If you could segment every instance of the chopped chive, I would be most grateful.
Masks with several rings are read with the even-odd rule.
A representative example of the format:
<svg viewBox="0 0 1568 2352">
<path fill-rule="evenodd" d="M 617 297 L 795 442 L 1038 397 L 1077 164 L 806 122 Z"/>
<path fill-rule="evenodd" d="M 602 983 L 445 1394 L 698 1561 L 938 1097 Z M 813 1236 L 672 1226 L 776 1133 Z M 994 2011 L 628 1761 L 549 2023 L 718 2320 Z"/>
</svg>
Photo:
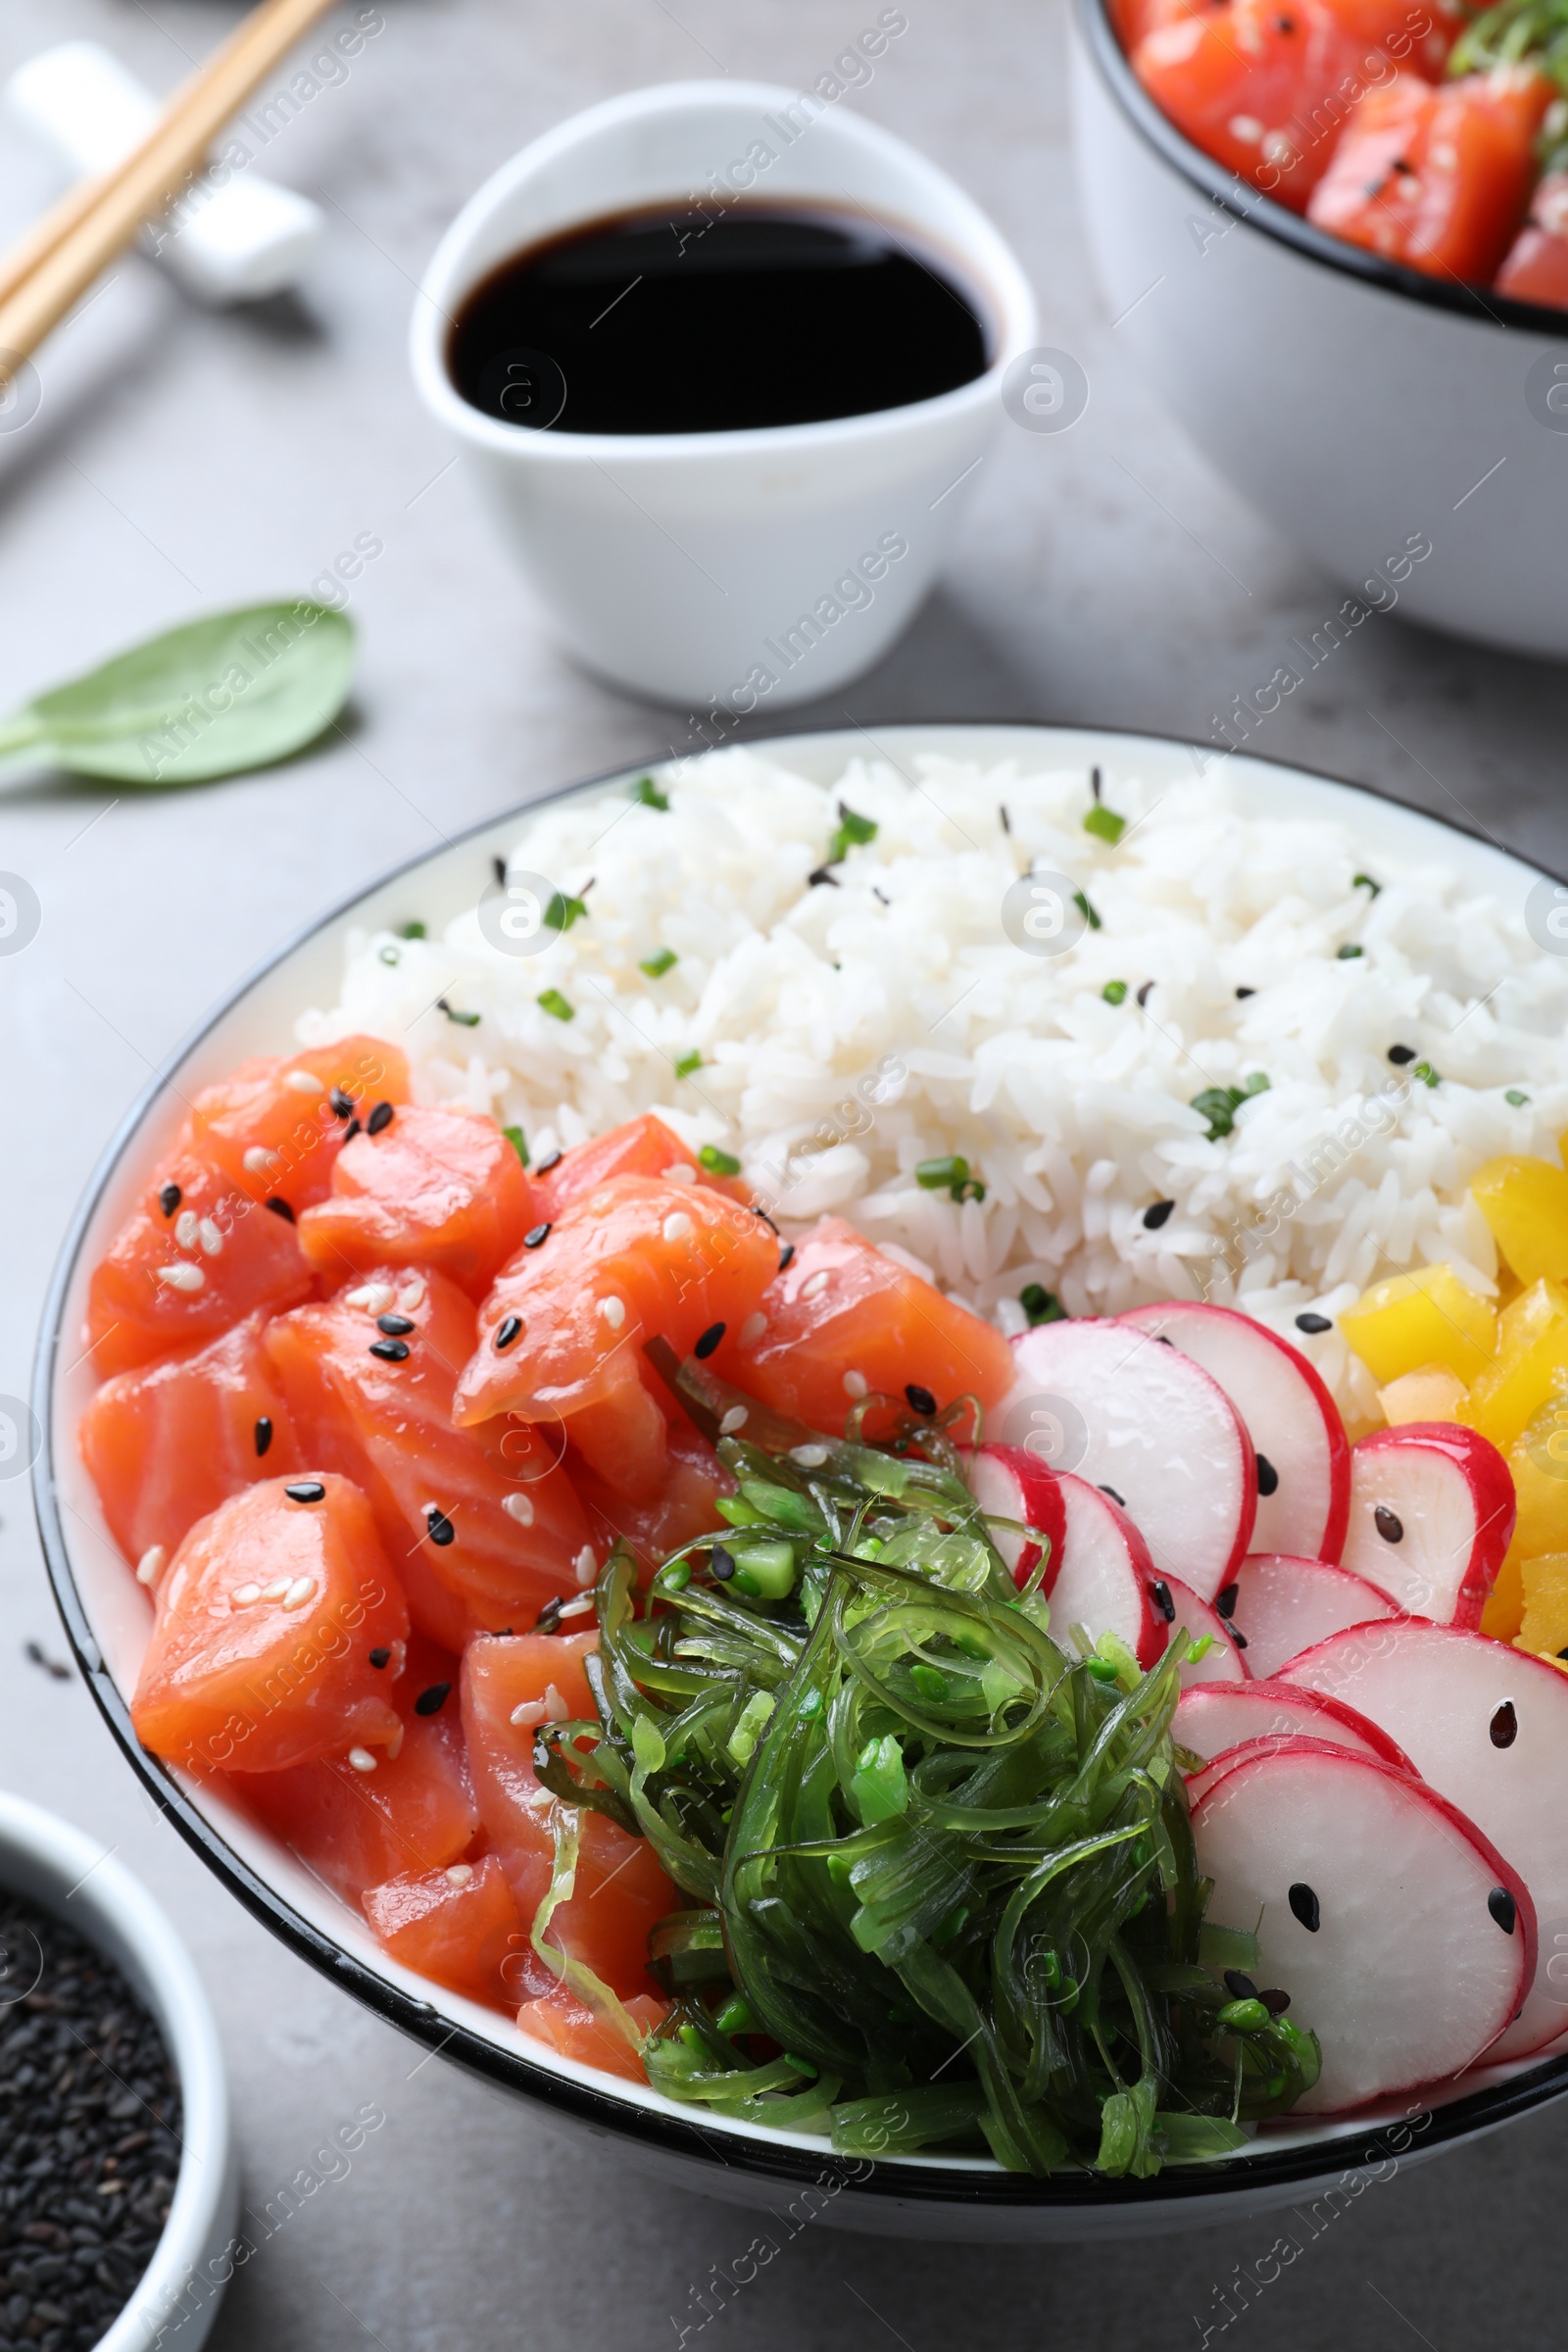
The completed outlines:
<svg viewBox="0 0 1568 2352">
<path fill-rule="evenodd" d="M 1362 946 L 1351 943 L 1348 943 L 1340 946 L 1337 952 L 1337 958 L 1341 960 L 1348 960 L 1361 957 L 1364 952 Z"/>
<path fill-rule="evenodd" d="M 702 1147 L 698 1153 L 699 1162 L 709 1173 L 733 1178 L 741 1173 L 742 1163 L 738 1157 L 710 1144 Z"/>
<path fill-rule="evenodd" d="M 512 1144 L 521 1165 L 526 1168 L 529 1164 L 529 1152 L 524 1129 L 519 1125 L 506 1126 L 502 1131 L 506 1139 Z"/>
<path fill-rule="evenodd" d="M 662 812 L 667 812 L 669 808 L 668 799 L 650 775 L 643 775 L 631 788 L 630 797 L 634 802 Z"/>
<path fill-rule="evenodd" d="M 1374 898 L 1381 893 L 1382 886 L 1368 874 L 1358 872 L 1352 879 L 1352 887 L 1365 887 Z"/>
<path fill-rule="evenodd" d="M 400 926 L 398 936 L 405 940 L 422 940 L 428 936 L 426 926 L 422 921 L 412 920 Z"/>
<path fill-rule="evenodd" d="M 640 961 L 639 969 L 651 979 L 660 978 L 674 966 L 678 960 L 676 953 L 666 947 L 658 950 L 655 954 Z"/>
<path fill-rule="evenodd" d="M 1102 918 L 1082 890 L 1076 890 L 1073 894 L 1074 903 L 1084 916 L 1091 930 L 1098 931 L 1102 928 Z"/>
<path fill-rule="evenodd" d="M 677 1079 L 684 1079 L 703 1066 L 703 1058 L 701 1053 L 695 1049 L 688 1051 L 676 1058 L 674 1065 L 674 1074 Z"/>
<path fill-rule="evenodd" d="M 562 933 L 567 932 L 578 917 L 586 916 L 588 909 L 584 899 L 557 891 L 552 896 L 541 918 L 546 926 Z"/>
<path fill-rule="evenodd" d="M 1412 1076 L 1421 1081 L 1429 1088 L 1434 1088 L 1440 1083 L 1441 1075 L 1429 1062 L 1422 1060 L 1413 1065 Z"/>
<path fill-rule="evenodd" d="M 1019 1300 L 1032 1327 L 1067 1318 L 1065 1310 L 1056 1297 L 1038 1283 L 1030 1283 L 1019 1293 Z"/>
<path fill-rule="evenodd" d="M 482 1016 L 476 1011 L 467 1011 L 454 1008 L 445 997 L 437 999 L 437 1005 L 450 1021 L 458 1025 L 471 1027 L 479 1025 Z"/>
<path fill-rule="evenodd" d="M 378 951 L 379 958 L 383 963 L 392 966 L 397 966 L 401 960 L 399 950 L 389 945 L 385 945 Z"/>
<path fill-rule="evenodd" d="M 1517 1089 L 1508 1089 L 1505 1093 L 1504 1099 L 1506 1102 L 1515 1107 L 1526 1106 L 1531 1099 L 1524 1093 Z"/>
<path fill-rule="evenodd" d="M 917 1184 L 924 1190 L 946 1190 L 953 1200 L 959 1202 L 969 1200 L 982 1200 L 985 1197 L 986 1186 L 971 1175 L 967 1160 L 959 1155 L 947 1155 L 917 1163 L 914 1172 Z"/>
<path fill-rule="evenodd" d="M 840 800 L 839 807 L 840 824 L 830 844 L 825 863 L 830 865 L 843 860 L 851 847 L 868 844 L 876 838 L 879 829 L 876 822 L 856 812 Z"/>
<path fill-rule="evenodd" d="M 1128 983 L 1118 979 L 1107 982 L 1102 992 L 1103 1001 L 1112 1005 L 1119 1005 L 1125 1002 L 1128 992 Z"/>
<path fill-rule="evenodd" d="M 564 1022 L 568 1022 L 574 1018 L 574 1008 L 558 989 L 550 988 L 540 994 L 536 1000 L 541 1008 L 549 1015 Z"/>
<path fill-rule="evenodd" d="M 1191 1106 L 1209 1122 L 1207 1140 L 1217 1141 L 1233 1132 L 1236 1112 L 1248 1099 L 1269 1090 L 1270 1082 L 1265 1072 L 1250 1073 L 1242 1088 L 1228 1087 L 1204 1089 L 1191 1100 Z"/>
<path fill-rule="evenodd" d="M 1083 819 L 1083 830 L 1113 847 L 1118 844 L 1126 828 L 1126 819 L 1098 801 L 1086 813 Z"/>
</svg>

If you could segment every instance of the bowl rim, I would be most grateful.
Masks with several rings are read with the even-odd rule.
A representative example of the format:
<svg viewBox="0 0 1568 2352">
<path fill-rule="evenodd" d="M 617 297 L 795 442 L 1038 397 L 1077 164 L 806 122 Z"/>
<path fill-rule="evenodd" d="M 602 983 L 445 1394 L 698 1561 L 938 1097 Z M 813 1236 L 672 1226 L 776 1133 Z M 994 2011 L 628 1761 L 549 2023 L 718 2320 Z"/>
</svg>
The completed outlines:
<svg viewBox="0 0 1568 2352">
<path fill-rule="evenodd" d="M 560 2075 L 475 2033 L 366 1964 L 294 1909 L 220 1834 L 170 1768 L 140 1745 L 123 1698 L 95 1641 L 75 1580 L 55 1483 L 54 1379 L 66 1300 L 94 1213 L 125 1152 L 184 1060 L 263 978 L 374 894 L 453 848 L 565 799 L 671 765 L 664 752 L 570 781 L 463 827 L 440 846 L 398 861 L 310 919 L 244 973 L 163 1058 L 118 1123 L 94 1165 L 69 1223 L 47 1290 L 35 1350 L 31 1401 L 41 1438 L 30 1483 L 48 1575 L 71 1648 L 109 1730 L 153 1802 L 233 1896 L 293 1952 L 398 2030 L 480 2079 L 706 2173 L 720 2194 L 723 2176 L 751 2176 L 797 2191 L 831 2179 L 862 2208 L 916 2205 L 932 2215 L 995 2210 L 1024 2214 L 1136 2215 L 1155 2205 L 1213 2204 L 1271 2190 L 1274 2203 L 1295 2184 L 1384 2165 L 1400 2153 L 1389 2144 L 1408 2121 L 1354 2124 L 1331 2139 L 1271 2151 L 1260 2141 L 1242 2156 L 1162 2172 L 1152 2180 L 1102 2180 L 1085 2174 L 1039 2178 L 924 2158 L 916 2164 L 839 2155 L 823 2141 L 732 2133 L 716 2141 L 694 2120 L 636 2105 L 628 2098 Z M 1441 2105 L 1406 2110 L 1425 2115 L 1419 2155 L 1469 2138 L 1568 2093 L 1567 2051 Z M 1151 729 L 1087 722 L 991 719 L 904 722 L 939 746 L 944 735 L 1099 736 L 1207 756 L 1214 747 Z M 1409 806 L 1369 785 L 1303 768 L 1298 761 L 1249 752 L 1239 755 L 1257 765 L 1314 777 L 1396 808 Z M 739 748 L 764 756 L 845 733 L 843 729 L 802 728 L 742 737 Z M 1446 832 L 1501 849 L 1482 827 L 1411 809 Z"/>
<path fill-rule="evenodd" d="M 1494 293 L 1493 289 L 1431 276 L 1332 235 L 1226 171 L 1186 136 L 1157 106 L 1138 79 L 1110 23 L 1107 0 L 1074 0 L 1076 22 L 1085 45 L 1112 96 L 1149 145 L 1200 194 L 1232 220 L 1251 226 L 1303 258 L 1371 287 L 1479 324 L 1568 341 L 1568 312 Z"/>
</svg>

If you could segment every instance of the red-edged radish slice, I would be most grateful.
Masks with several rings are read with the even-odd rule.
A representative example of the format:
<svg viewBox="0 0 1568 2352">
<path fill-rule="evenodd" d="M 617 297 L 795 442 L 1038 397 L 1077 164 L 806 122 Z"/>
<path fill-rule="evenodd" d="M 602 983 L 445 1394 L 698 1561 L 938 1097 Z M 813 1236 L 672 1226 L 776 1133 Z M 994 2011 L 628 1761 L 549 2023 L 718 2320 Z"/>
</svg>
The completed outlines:
<svg viewBox="0 0 1568 2352">
<path fill-rule="evenodd" d="M 1206 1371 L 1224 1391 L 1245 1424 L 1257 1455 L 1258 1504 L 1251 1540 L 1252 1548 L 1331 1560 L 1340 1558 L 1349 1510 L 1349 1448 L 1339 1409 L 1315 1369 L 1295 1347 L 1243 1312 L 1207 1303 L 1179 1301 L 1134 1308 L 1117 1319 L 1165 1340 Z"/>
<path fill-rule="evenodd" d="M 1562 1799 L 1568 1785 L 1568 1679 L 1549 1663 L 1470 1630 L 1406 1620 L 1342 1632 L 1292 1663 L 1287 1680 L 1339 1697 L 1378 1724 L 1409 1756 L 1418 1772 L 1502 1850 L 1527 1884 L 1541 1918 L 1554 1934 L 1568 1924 L 1568 1838 L 1563 1832 Z M 1491 2056 L 1523 2057 L 1568 2030 L 1568 1989 L 1543 1974 L 1536 1979 L 1522 2012 Z"/>
<path fill-rule="evenodd" d="M 1496 2048 L 1536 1970 L 1537 1923 L 1531 1896 L 1517 1872 L 1464 1814 L 1426 1783 L 1372 1757 L 1305 1739 L 1252 1743 L 1212 1779 L 1192 1812 L 1199 1868 L 1214 1882 L 1207 1915 L 1226 1924 L 1258 1924 L 1258 1984 L 1290 1992 L 1292 2021 L 1319 2035 L 1323 2073 L 1294 2113 L 1334 2114 L 1459 2073 Z"/>
<path fill-rule="evenodd" d="M 1058 1478 L 1026 1446 L 984 1445 L 966 1458 L 964 1467 L 970 1489 L 982 1511 L 1037 1529 L 1049 1539 L 1052 1562 L 1060 1562 L 1066 1516 Z M 1041 1546 L 1009 1529 L 998 1528 L 991 1533 L 1017 1585 L 1025 1584 L 1040 1562 Z"/>
<path fill-rule="evenodd" d="M 1388 1595 L 1402 1610 L 1442 1624 L 1476 1627 L 1512 1534 L 1517 1504 L 1511 1476 L 1501 1453 L 1478 1433 L 1455 1423 L 1409 1423 L 1361 1439 L 1351 1451 L 1351 1509 L 1342 1564 Z"/>
<path fill-rule="evenodd" d="M 1026 1443 L 1033 1428 L 1050 1429 L 1062 1447 L 1049 1464 L 1104 1489 L 1133 1516 L 1162 1576 L 1175 1576 L 1209 1600 L 1232 1578 L 1247 1550 L 1256 1511 L 1254 1449 L 1233 1405 L 1217 1383 L 1188 1356 L 1122 1323 L 1082 1320 L 1041 1325 L 1014 1341 L 1017 1381 L 995 1417 L 996 1436 L 1004 1443 Z"/>
<path fill-rule="evenodd" d="M 1352 1625 L 1393 1617 L 1398 1613 L 1383 1593 L 1361 1577 L 1324 1561 L 1272 1553 L 1253 1553 L 1243 1562 L 1235 1581 L 1231 1617 L 1246 1637 L 1249 1669 L 1257 1681 L 1272 1677 L 1303 1650 Z"/>
<path fill-rule="evenodd" d="M 1080 1625 L 1092 1639 L 1112 1631 L 1127 1644 L 1146 1671 L 1164 1653 L 1169 1628 L 1155 1605 L 1156 1577 L 1147 1544 L 1129 1516 L 1101 1492 L 1071 1474 L 1057 1481 L 1064 1522 L 1062 1544 L 1044 1581 L 1053 1629 L 1065 1643 L 1072 1626 Z"/>
<path fill-rule="evenodd" d="M 1177 1630 L 1183 1629 L 1194 1642 L 1208 1635 L 1212 1644 L 1200 1659 L 1184 1663 L 1178 1671 L 1182 1690 L 1212 1684 L 1237 1685 L 1250 1681 L 1250 1671 L 1242 1654 L 1247 1642 L 1210 1603 L 1204 1601 L 1177 1578 L 1156 1578 L 1152 1588 L 1152 1598 L 1162 1622 L 1160 1655 Z"/>
<path fill-rule="evenodd" d="M 1284 1681 L 1253 1681 L 1246 1683 L 1210 1683 L 1185 1690 L 1176 1711 L 1172 1734 L 1179 1744 L 1208 1761 L 1218 1761 L 1223 1751 L 1252 1741 L 1298 1737 L 1310 1738 L 1374 1757 L 1398 1770 L 1414 1771 L 1409 1759 L 1381 1727 L 1327 1693 Z"/>
</svg>

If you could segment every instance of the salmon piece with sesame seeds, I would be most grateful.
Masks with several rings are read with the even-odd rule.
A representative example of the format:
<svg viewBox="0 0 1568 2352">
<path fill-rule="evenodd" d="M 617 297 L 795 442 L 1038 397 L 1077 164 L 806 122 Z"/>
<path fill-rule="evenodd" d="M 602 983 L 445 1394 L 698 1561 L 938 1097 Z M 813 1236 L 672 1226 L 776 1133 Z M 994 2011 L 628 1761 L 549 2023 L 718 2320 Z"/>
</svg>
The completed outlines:
<svg viewBox="0 0 1568 2352">
<path fill-rule="evenodd" d="M 389 1955 L 419 1975 L 482 2002 L 511 2012 L 519 2000 L 518 1971 L 529 1940 L 495 1854 L 417 1875 L 402 1874 L 364 1891 L 362 1909 Z"/>
<path fill-rule="evenodd" d="M 351 1126 L 378 1101 L 406 1103 L 409 1093 L 408 1059 L 398 1047 L 367 1035 L 355 1035 L 328 1046 L 308 1049 L 292 1056 L 251 1058 L 194 1098 L 189 1128 L 192 1149 L 224 1170 L 241 1190 L 259 1200 L 279 1197 L 297 1213 L 324 1198 L 330 1189 L 334 1164 Z"/>
<path fill-rule="evenodd" d="M 636 1175 L 709 1187 L 744 1202 L 751 1197 L 739 1179 L 717 1175 L 703 1167 L 700 1157 L 656 1114 L 649 1113 L 565 1152 L 548 1168 L 533 1172 L 532 1180 L 538 1219 L 555 1223 L 569 1204 L 613 1176 Z"/>
<path fill-rule="evenodd" d="M 327 1283 L 338 1284 L 354 1271 L 388 1265 L 432 1266 L 479 1299 L 537 1219 L 529 1184 L 514 1145 L 488 1115 L 456 1109 L 393 1104 L 384 1100 L 370 1108 L 361 1133 L 347 1140 L 335 1158 L 328 1195 L 300 1215 L 300 1242 L 313 1268 Z"/>
</svg>

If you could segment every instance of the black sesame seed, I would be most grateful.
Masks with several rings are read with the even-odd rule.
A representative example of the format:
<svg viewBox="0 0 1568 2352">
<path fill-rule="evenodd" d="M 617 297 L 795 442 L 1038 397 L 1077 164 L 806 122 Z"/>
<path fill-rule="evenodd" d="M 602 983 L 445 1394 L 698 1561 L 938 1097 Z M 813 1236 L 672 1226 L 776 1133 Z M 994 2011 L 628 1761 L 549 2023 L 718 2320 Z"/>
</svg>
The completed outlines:
<svg viewBox="0 0 1568 2352">
<path fill-rule="evenodd" d="M 295 1221 L 295 1211 L 283 1198 L 274 1196 L 268 1199 L 265 1203 L 268 1209 L 292 1225 Z"/>
<path fill-rule="evenodd" d="M 431 1542 L 441 1548 L 451 1545 L 455 1540 L 455 1530 L 450 1517 L 434 1504 L 426 1506 L 427 1533 Z"/>
<path fill-rule="evenodd" d="M 1255 1982 L 1240 1970 L 1227 1969 L 1223 1972 L 1223 1981 L 1232 1998 L 1239 2000 L 1250 2000 L 1259 1997 Z"/>
<path fill-rule="evenodd" d="M 272 1441 L 273 1433 L 273 1423 L 268 1415 L 257 1416 L 254 1426 L 254 1444 L 256 1455 L 260 1457 L 267 1453 Z"/>
<path fill-rule="evenodd" d="M 1148 999 L 1155 982 L 1151 980 L 1144 982 L 1136 993 L 1136 1002 L 1141 1007 L 1147 1005 Z"/>
<path fill-rule="evenodd" d="M 547 1634 L 555 1634 L 560 1626 L 564 1601 L 561 1596 L 553 1596 L 542 1608 L 536 1621 L 534 1630 Z"/>
<path fill-rule="evenodd" d="M 1168 1220 L 1174 1210 L 1175 1202 L 1170 1200 L 1161 1200 L 1148 1207 L 1143 1214 L 1143 1221 L 1145 1228 L 1152 1231 L 1160 1229 Z"/>
<path fill-rule="evenodd" d="M 1416 1059 L 1416 1050 L 1407 1046 L 1396 1044 L 1388 1050 L 1387 1057 L 1390 1062 L 1397 1066 L 1402 1066 Z"/>
<path fill-rule="evenodd" d="M 780 1250 L 778 1270 L 781 1273 L 787 1270 L 795 1255 L 795 1245 L 786 1243 Z"/>
<path fill-rule="evenodd" d="M 1518 1728 L 1516 1711 L 1512 1700 L 1503 1700 L 1493 1714 L 1489 1728 L 1492 1744 L 1499 1749 L 1511 1746 L 1516 1739 Z"/>
<path fill-rule="evenodd" d="M 494 1638 L 503 1639 L 513 1638 L 514 1630 L 511 1626 L 500 1629 L 495 1629 Z"/>
<path fill-rule="evenodd" d="M 334 1086 L 329 1093 L 329 1104 L 337 1118 L 347 1120 L 354 1116 L 354 1101 L 341 1087 Z"/>
<path fill-rule="evenodd" d="M 181 1188 L 173 1182 L 164 1184 L 158 1196 L 161 1210 L 166 1219 L 172 1217 L 180 1205 L 182 1198 Z"/>
<path fill-rule="evenodd" d="M 552 1230 L 551 1222 L 542 1222 L 529 1230 L 524 1236 L 523 1247 L 531 1250 L 540 1248 L 548 1238 Z"/>
<path fill-rule="evenodd" d="M 505 888 L 508 881 L 509 868 L 507 858 L 495 854 L 492 858 L 492 867 L 494 878 L 497 884 Z"/>
<path fill-rule="evenodd" d="M 1285 2014 L 1291 2004 L 1291 1997 L 1289 1993 L 1279 1988 L 1265 1988 L 1260 1990 L 1257 1996 L 1273 2018 Z"/>
<path fill-rule="evenodd" d="M 406 1342 L 394 1338 L 371 1343 L 368 1351 L 377 1358 L 391 1362 L 401 1362 L 408 1359 L 411 1351 Z"/>
<path fill-rule="evenodd" d="M 1243 986 L 1235 989 L 1235 996 L 1238 1001 L 1249 999 L 1257 993 L 1254 988 Z"/>
<path fill-rule="evenodd" d="M 1259 1453 L 1255 1456 L 1258 1494 L 1265 1497 L 1273 1495 L 1279 1488 L 1279 1474 L 1267 1457 Z"/>
<path fill-rule="evenodd" d="M 710 1564 L 712 1576 L 722 1583 L 734 1577 L 736 1565 L 732 1555 L 723 1546 L 715 1544 L 711 1547 Z"/>
<path fill-rule="evenodd" d="M 289 1484 L 284 1491 L 290 1500 L 304 1504 L 313 1504 L 322 1501 L 325 1496 L 325 1486 L 318 1481 L 308 1480 Z"/>
<path fill-rule="evenodd" d="M 700 1335 L 695 1344 L 693 1353 L 700 1360 L 704 1360 L 713 1353 L 722 1341 L 727 1326 L 721 1320 L 710 1326 Z"/>
<path fill-rule="evenodd" d="M 1174 1600 L 1167 1584 L 1162 1580 L 1156 1579 L 1152 1581 L 1150 1588 L 1151 1594 L 1161 1617 L 1168 1623 L 1174 1622 L 1175 1610 Z"/>
<path fill-rule="evenodd" d="M 366 1132 L 372 1136 L 378 1134 L 391 1124 L 394 1116 L 394 1107 L 389 1102 L 381 1101 L 372 1107 L 366 1122 Z"/>
<path fill-rule="evenodd" d="M 1222 1588 L 1215 1597 L 1214 1606 L 1216 1613 L 1223 1619 L 1228 1621 L 1233 1617 L 1239 1594 L 1239 1586 L 1234 1582 Z"/>
<path fill-rule="evenodd" d="M 378 1671 L 383 1670 L 391 1660 L 391 1648 L 386 1646 L 379 1646 L 368 1652 L 368 1661 L 372 1667 Z"/>
<path fill-rule="evenodd" d="M 414 1332 L 417 1328 L 412 1319 L 399 1313 L 389 1312 L 376 1317 L 378 1331 L 388 1337 L 403 1337 Z"/>
<path fill-rule="evenodd" d="M 1288 1892 L 1289 1907 L 1301 1926 L 1309 1933 L 1318 1933 L 1320 1926 L 1320 1909 L 1319 1900 L 1313 1888 L 1305 1883 L 1298 1882 L 1291 1886 Z"/>
<path fill-rule="evenodd" d="M 558 1148 L 536 1163 L 535 1174 L 540 1175 L 548 1173 L 558 1165 L 564 1156 L 563 1152 Z"/>
<path fill-rule="evenodd" d="M 912 1410 L 923 1416 L 929 1417 L 937 1411 L 937 1400 L 931 1392 L 918 1384 L 910 1383 L 906 1386 L 905 1393 L 906 1400 Z"/>
<path fill-rule="evenodd" d="M 350 1122 L 344 1132 L 344 1143 L 363 1132 L 362 1123 L 356 1116 Z"/>
<path fill-rule="evenodd" d="M 1250 1644 L 1247 1637 L 1233 1624 L 1229 1628 L 1230 1638 L 1233 1644 L 1240 1651 L 1246 1650 Z"/>
<path fill-rule="evenodd" d="M 1100 1490 L 1120 1507 L 1126 1508 L 1125 1499 L 1120 1493 L 1110 1486 L 1102 1484 Z"/>
<path fill-rule="evenodd" d="M 450 1682 L 441 1682 L 429 1686 L 417 1695 L 414 1702 L 415 1712 L 421 1717 L 429 1717 L 439 1712 L 450 1692 L 452 1687 Z"/>
<path fill-rule="evenodd" d="M 1315 1312 L 1309 1311 L 1298 1314 L 1295 1319 L 1298 1328 L 1307 1335 L 1318 1335 L 1333 1328 L 1331 1319 Z"/>
<path fill-rule="evenodd" d="M 1374 1522 L 1378 1533 L 1383 1540 L 1391 1544 L 1397 1544 L 1402 1541 L 1404 1531 L 1402 1523 L 1393 1511 L 1380 1504 L 1374 1509 Z"/>
<path fill-rule="evenodd" d="M 1505 1935 L 1512 1936 L 1516 1925 L 1517 1909 L 1514 1896 L 1506 1887 L 1496 1886 L 1490 1891 L 1488 1898 L 1488 1908 L 1491 1915 Z"/>
<path fill-rule="evenodd" d="M 1174 1348 L 1174 1344 L 1167 1335 L 1161 1334 L 1155 1334 L 1155 1340 L 1156 1344 L 1164 1345 L 1168 1348 Z"/>
<path fill-rule="evenodd" d="M 808 876 L 808 887 L 825 885 L 840 887 L 839 879 L 824 866 L 820 866 Z"/>
<path fill-rule="evenodd" d="M 495 1334 L 494 1345 L 496 1351 L 502 1352 L 514 1344 L 523 1327 L 521 1318 L 514 1314 L 509 1314 L 500 1325 Z"/>
</svg>

